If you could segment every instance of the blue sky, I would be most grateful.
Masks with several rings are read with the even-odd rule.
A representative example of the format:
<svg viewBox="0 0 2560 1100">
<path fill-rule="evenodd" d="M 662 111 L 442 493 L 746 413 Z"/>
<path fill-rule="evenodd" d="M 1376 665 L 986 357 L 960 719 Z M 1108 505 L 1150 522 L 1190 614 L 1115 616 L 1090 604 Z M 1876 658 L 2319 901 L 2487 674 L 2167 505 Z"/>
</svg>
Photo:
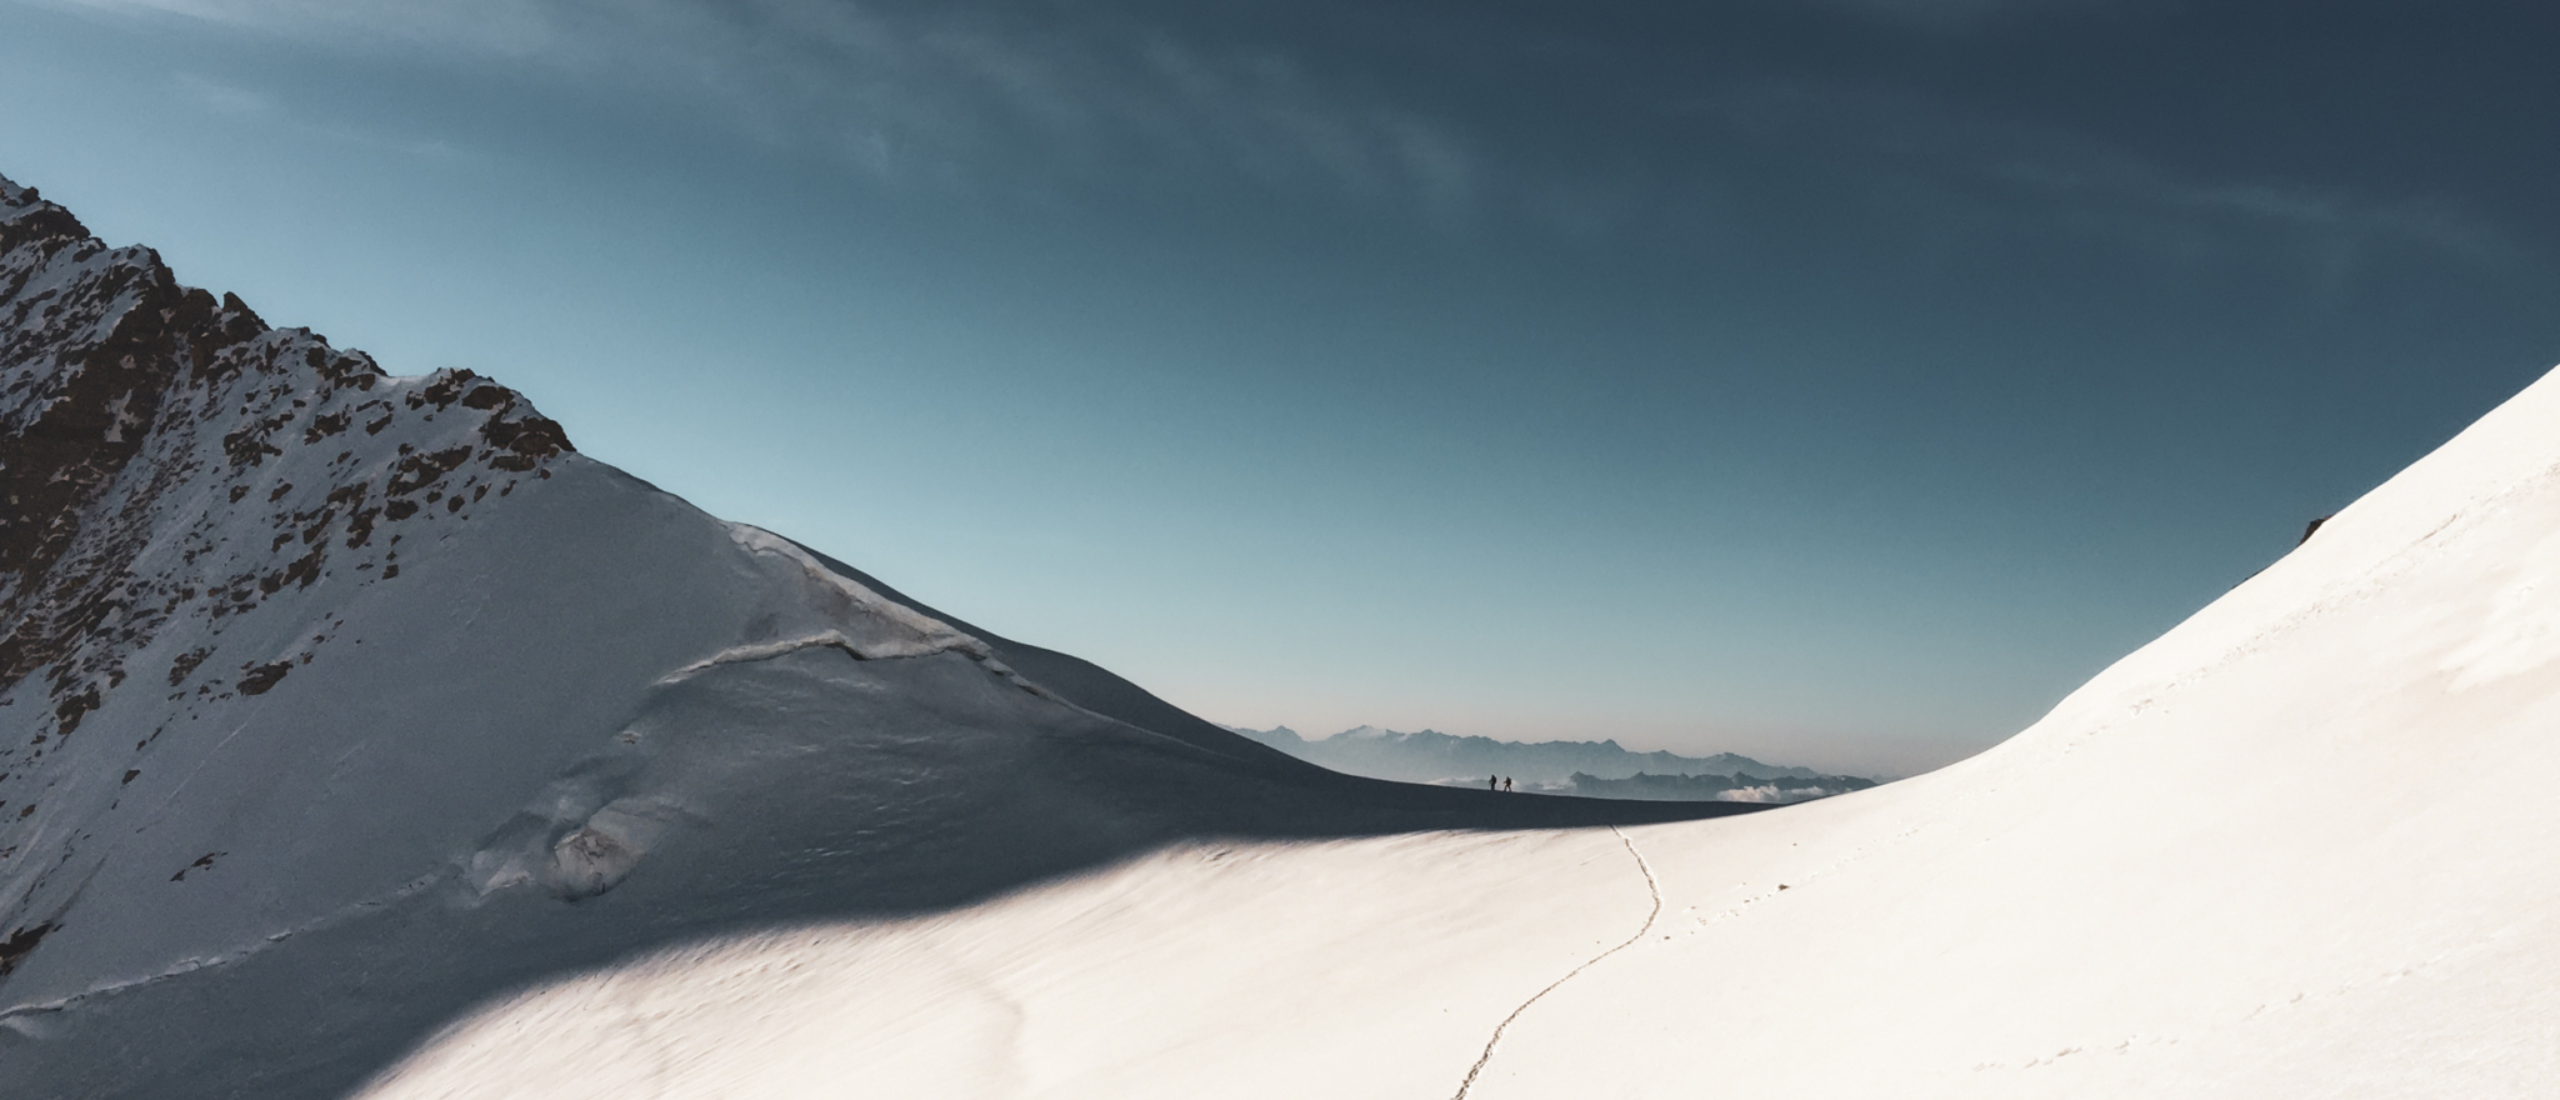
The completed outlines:
<svg viewBox="0 0 2560 1100">
<path fill-rule="evenodd" d="M 1734 0 L 1725 4 L 1027 1 L 970 5 L 759 0 L 467 0 L 457 3 L 0 0 L 0 171 L 68 204 L 110 241 L 153 244 L 189 283 L 238 292 L 276 323 L 309 325 L 405 374 L 462 365 L 527 391 L 584 449 L 723 515 L 790 533 L 984 627 L 1093 658 L 1211 719 L 1324 733 L 1361 722 L 1523 739 L 1579 738 L 1895 774 L 1965 756 L 2021 728 L 2082 680 L 2287 550 L 2298 534 L 2560 361 L 2560 209 L 2550 205 L 2560 17 L 2523 6 L 2053 0 Z"/>
</svg>

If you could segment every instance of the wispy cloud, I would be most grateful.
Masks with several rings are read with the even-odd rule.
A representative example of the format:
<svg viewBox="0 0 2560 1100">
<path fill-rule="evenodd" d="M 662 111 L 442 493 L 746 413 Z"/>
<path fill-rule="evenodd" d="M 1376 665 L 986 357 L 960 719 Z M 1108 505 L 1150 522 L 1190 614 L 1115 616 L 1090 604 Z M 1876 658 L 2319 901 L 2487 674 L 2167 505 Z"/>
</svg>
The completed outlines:
<svg viewBox="0 0 2560 1100">
<path fill-rule="evenodd" d="M 439 0 L 435 3 L 406 4 L 369 0 L 335 3 L 324 0 L 36 0 L 54 7 L 126 13 L 158 13 L 303 38 L 367 45 L 455 46 L 510 52 L 530 52 L 550 37 L 554 29 L 528 0 Z"/>
<path fill-rule="evenodd" d="M 891 0 L 35 0 L 85 9 L 194 20 L 351 51 L 379 51 L 547 73 L 585 88 L 639 100 L 777 150 L 828 158 L 887 186 L 1072 201 L 1097 195 L 1234 197 L 1239 186 L 1272 197 L 1316 197 L 1451 228 L 1503 221 L 1576 243 L 1698 239 L 1753 213 L 1731 180 L 1751 174 L 1770 151 L 1831 158 L 1830 175 L 1909 215 L 1910 226 L 2100 238 L 2134 255 L 2201 263 L 2279 256 L 2332 287 L 2352 280 L 2380 249 L 2415 249 L 2484 266 L 2513 260 L 2521 251 L 2498 231 L 2450 203 L 2282 178 L 2229 178 L 2072 131 L 1893 88 L 1776 79 L 1738 85 L 1695 102 L 1708 133 L 1646 105 L 1593 123 L 1652 135 L 1599 151 L 1535 147 L 1537 126 L 1507 129 L 1497 107 L 1477 117 L 1419 108 L 1389 74 L 1343 71 L 1345 60 L 1201 39 L 1080 5 L 912 5 Z M 1911 22 L 1983 24 L 2006 16 L 2152 6 L 2148 0 L 1783 0 Z M 193 95 L 234 113 L 274 108 L 249 92 L 205 87 Z"/>
<path fill-rule="evenodd" d="M 2518 259 L 2522 250 L 2504 234 L 2448 203 L 2299 181 L 2225 178 L 2176 166 L 2085 134 L 1962 108 L 1900 90 L 1772 81 L 1701 104 L 1725 129 L 1858 165 L 1869 188 L 1917 211 L 1984 227 L 2083 235 L 2171 259 L 2210 260 L 2279 252 L 2309 266 L 2325 284 L 2350 278 L 2364 254 L 2376 248 L 2414 249 L 2474 265 L 2499 265 Z"/>
<path fill-rule="evenodd" d="M 447 141 L 413 136 L 385 129 L 357 126 L 299 115 L 289 109 L 283 100 L 272 94 L 183 71 L 172 78 L 181 96 L 231 123 L 280 128 L 300 138 L 405 155 L 419 159 L 449 161 L 476 158 L 478 154 Z"/>
<path fill-rule="evenodd" d="M 2117 0 L 1805 0 L 1813 5 L 1881 19 L 1916 28 L 1939 31 L 1957 31 L 1979 26 L 2005 17 L 2053 13 L 2074 14 L 2120 6 Z"/>
<path fill-rule="evenodd" d="M 401 51 L 527 66 L 673 102 L 755 142 L 830 156 L 888 184 L 1043 191 L 1080 187 L 1127 191 L 1240 180 L 1283 193 L 1314 193 L 1418 213 L 1438 223 L 1462 223 L 1474 211 L 1481 170 L 1471 143 L 1450 123 L 1318 77 L 1300 61 L 1277 52 L 1207 47 L 1125 21 L 1069 20 L 1046 10 L 897 9 L 837 0 L 445 0 L 433 4 L 377 0 L 53 0 L 95 10 L 171 15 L 354 50 Z"/>
<path fill-rule="evenodd" d="M 267 94 L 183 72 L 176 79 L 183 92 L 203 106 L 219 114 L 235 116 L 273 115 L 278 109 L 275 100 Z"/>
</svg>

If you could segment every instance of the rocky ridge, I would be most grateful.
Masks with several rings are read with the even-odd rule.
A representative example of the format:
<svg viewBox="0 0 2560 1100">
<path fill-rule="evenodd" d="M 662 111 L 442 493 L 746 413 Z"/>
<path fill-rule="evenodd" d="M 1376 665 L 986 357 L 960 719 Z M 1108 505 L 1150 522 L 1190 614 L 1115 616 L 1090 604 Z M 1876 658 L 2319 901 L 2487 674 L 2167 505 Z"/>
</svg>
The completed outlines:
<svg viewBox="0 0 2560 1100">
<path fill-rule="evenodd" d="M 335 640 L 325 621 L 282 652 L 223 644 L 245 618 L 292 620 L 312 589 L 397 583 L 403 542 L 464 522 L 572 449 L 562 429 L 513 391 L 461 370 L 395 378 L 361 352 L 338 349 L 308 328 L 272 328 L 238 298 L 181 285 L 152 249 L 108 246 L 35 190 L 0 178 L 0 502 L 0 730 L 0 867 L 58 866 L 72 862 L 81 838 L 46 828 L 46 807 L 113 800 L 115 792 L 48 766 L 49 750 L 80 733 L 84 719 L 121 694 L 164 696 L 179 712 L 267 692 Z M 50 876 L 10 874 L 0 896 L 21 954 L 47 923 L 25 909 Z M 155 733 L 134 742 L 119 788 L 147 770 Z M 179 650 L 154 645 L 178 623 L 205 642 Z"/>
</svg>

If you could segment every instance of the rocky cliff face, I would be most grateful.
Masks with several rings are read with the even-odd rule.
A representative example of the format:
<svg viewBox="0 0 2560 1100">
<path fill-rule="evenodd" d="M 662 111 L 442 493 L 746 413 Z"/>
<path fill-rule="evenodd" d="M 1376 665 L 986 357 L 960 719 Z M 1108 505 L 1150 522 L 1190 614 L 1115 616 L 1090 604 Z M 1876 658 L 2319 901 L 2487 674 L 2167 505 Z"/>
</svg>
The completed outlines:
<svg viewBox="0 0 2560 1100">
<path fill-rule="evenodd" d="M 571 449 L 563 432 L 514 392 L 459 371 L 395 380 L 360 352 L 340 351 L 309 329 L 272 329 L 237 298 L 182 286 L 148 248 L 109 248 L 34 190 L 0 179 L 0 501 L 0 729 L 0 910 L 17 920 L 8 941 L 24 949 L 51 924 L 53 869 L 75 867 L 88 837 L 47 826 L 46 812 L 74 820 L 99 811 L 146 771 L 161 727 L 117 750 L 124 765 L 63 752 L 95 712 L 114 705 L 185 721 L 271 690 L 335 641 L 327 613 L 312 622 L 308 610 L 365 586 L 399 583 L 402 544 L 466 522 Z M 297 645 L 236 644 L 305 624 Z"/>
<path fill-rule="evenodd" d="M 148 248 L 105 248 L 68 211 L 0 179 L 0 447 L 0 685 L 20 704 L 19 682 L 43 669 L 53 722 L 38 735 L 67 735 L 131 674 L 130 659 L 175 619 L 209 621 L 254 611 L 265 598 L 347 572 L 352 584 L 395 577 L 402 521 L 459 521 L 493 489 L 502 495 L 570 445 L 558 425 L 534 412 L 518 394 L 459 370 L 395 381 L 360 352 L 339 351 L 309 329 L 271 329 L 236 297 L 181 286 Z M 243 512 L 258 512 L 274 539 L 262 547 L 226 543 Z M 285 444 L 304 458 L 345 443 L 315 470 L 287 470 Z M 168 683 L 184 683 L 209 654 L 188 654 L 170 665 Z M 397 458 L 371 461 L 383 448 L 357 444 L 389 436 Z M 234 691 L 281 674 L 230 678 Z M 196 686 L 208 692 L 227 679 L 217 673 Z"/>
</svg>

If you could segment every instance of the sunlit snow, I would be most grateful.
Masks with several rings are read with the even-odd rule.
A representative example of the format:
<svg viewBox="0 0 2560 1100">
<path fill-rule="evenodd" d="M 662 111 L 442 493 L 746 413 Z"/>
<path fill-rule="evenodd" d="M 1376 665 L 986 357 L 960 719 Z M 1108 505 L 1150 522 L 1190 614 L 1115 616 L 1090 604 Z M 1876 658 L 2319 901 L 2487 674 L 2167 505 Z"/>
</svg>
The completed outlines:
<svg viewBox="0 0 2560 1100">
<path fill-rule="evenodd" d="M 2542 1096 L 2560 1076 L 2560 806 L 2547 787 L 2560 768 L 2560 646 L 2549 627 L 2560 606 L 2560 380 L 2546 380 L 2327 524 L 2303 548 L 2079 690 L 2035 727 L 1982 758 L 1884 788 L 1734 820 L 1606 830 L 1178 848 L 943 916 L 769 930 L 651 956 L 501 1000 L 454 1027 L 364 1094 L 374 1098 L 523 1094 L 734 1096 L 1890 1096 Z"/>
<path fill-rule="evenodd" d="M 1325 773 L 1216 728 L 1087 663 L 960 623 L 779 535 L 722 521 L 575 451 L 513 391 L 460 371 L 408 378 L 178 282 L 147 249 L 105 249 L 62 210 L 0 180 L 0 472 L 15 511 L 0 534 L 0 1034 L 0 1096 L 731 1097 L 2085 1097 L 2542 1096 L 2560 1076 L 2560 806 L 2546 788 L 2560 768 L 2560 378 L 2548 378 L 2323 526 L 2298 550 L 2092 681 L 2014 741 L 1939 773 L 1793 807 L 1617 802 L 1397 784 Z"/>
</svg>

